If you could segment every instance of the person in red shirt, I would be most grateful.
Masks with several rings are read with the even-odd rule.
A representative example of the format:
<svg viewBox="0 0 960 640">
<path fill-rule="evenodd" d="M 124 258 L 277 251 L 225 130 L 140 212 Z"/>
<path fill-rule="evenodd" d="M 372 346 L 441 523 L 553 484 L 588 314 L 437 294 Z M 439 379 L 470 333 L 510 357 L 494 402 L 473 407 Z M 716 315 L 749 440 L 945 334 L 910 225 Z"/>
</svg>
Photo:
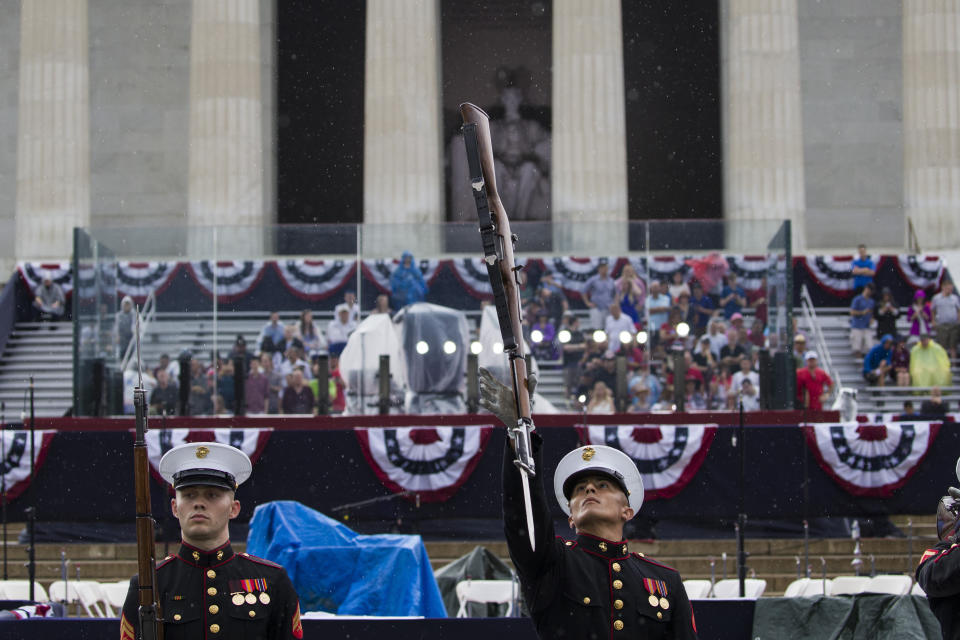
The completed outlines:
<svg viewBox="0 0 960 640">
<path fill-rule="evenodd" d="M 830 395 L 833 384 L 831 379 L 825 371 L 817 366 L 818 362 L 817 352 L 810 350 L 805 355 L 806 367 L 797 370 L 796 377 L 797 405 L 799 409 L 805 407 L 811 410 L 819 411 L 823 409 L 823 403 Z"/>
</svg>

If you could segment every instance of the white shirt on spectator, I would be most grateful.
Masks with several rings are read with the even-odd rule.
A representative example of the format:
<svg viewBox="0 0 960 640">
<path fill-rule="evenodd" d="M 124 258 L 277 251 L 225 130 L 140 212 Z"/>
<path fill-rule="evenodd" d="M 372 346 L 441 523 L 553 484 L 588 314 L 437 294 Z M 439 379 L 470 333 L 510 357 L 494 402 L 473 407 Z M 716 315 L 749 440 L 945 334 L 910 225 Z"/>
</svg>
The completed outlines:
<svg viewBox="0 0 960 640">
<path fill-rule="evenodd" d="M 759 402 L 759 393 L 756 387 L 754 387 L 754 395 L 743 394 L 741 395 L 744 412 L 753 411 L 757 411 L 760 409 Z M 739 408 L 737 399 L 735 401 L 734 410 L 738 410 Z"/>
<path fill-rule="evenodd" d="M 719 332 L 715 334 L 708 334 L 707 336 L 710 342 L 710 349 L 715 358 L 719 359 L 721 349 L 729 343 L 727 336 L 724 332 Z"/>
<path fill-rule="evenodd" d="M 346 323 L 341 323 L 337 317 L 328 324 L 327 331 L 327 340 L 329 344 L 339 344 L 346 343 L 349 336 L 355 328 L 356 324 L 348 320 Z"/>
<path fill-rule="evenodd" d="M 614 318 L 612 314 L 608 316 L 605 321 L 604 330 L 612 347 L 614 343 L 619 343 L 619 336 L 621 332 L 626 331 L 633 335 L 637 332 L 630 317 L 625 314 L 621 313 L 618 318 Z"/>
<path fill-rule="evenodd" d="M 749 378 L 755 389 L 759 389 L 759 374 L 754 371 L 750 371 L 745 374 L 741 370 L 737 370 L 732 376 L 730 389 L 735 392 L 740 390 L 742 387 L 742 382 L 745 378 Z"/>
<path fill-rule="evenodd" d="M 302 368 L 303 372 L 304 378 L 308 380 L 312 378 L 312 374 L 311 369 L 308 363 L 301 359 L 297 359 L 296 362 L 291 362 L 289 358 L 284 358 L 277 368 L 277 369 L 285 378 L 293 372 L 298 367 Z"/>
</svg>

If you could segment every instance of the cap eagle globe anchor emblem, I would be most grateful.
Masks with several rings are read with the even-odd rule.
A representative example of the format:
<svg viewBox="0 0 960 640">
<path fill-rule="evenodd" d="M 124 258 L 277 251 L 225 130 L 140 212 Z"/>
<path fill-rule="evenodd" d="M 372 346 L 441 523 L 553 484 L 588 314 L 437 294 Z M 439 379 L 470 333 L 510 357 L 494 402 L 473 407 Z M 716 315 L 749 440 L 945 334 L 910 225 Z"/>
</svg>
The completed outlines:
<svg viewBox="0 0 960 640">
<path fill-rule="evenodd" d="M 582 453 L 582 459 L 585 461 L 589 461 L 595 456 L 596 452 L 592 447 L 585 447 Z"/>
<path fill-rule="evenodd" d="M 209 448 L 204 446 L 200 446 L 196 448 L 196 458 L 201 459 L 206 458 L 209 453 Z"/>
</svg>

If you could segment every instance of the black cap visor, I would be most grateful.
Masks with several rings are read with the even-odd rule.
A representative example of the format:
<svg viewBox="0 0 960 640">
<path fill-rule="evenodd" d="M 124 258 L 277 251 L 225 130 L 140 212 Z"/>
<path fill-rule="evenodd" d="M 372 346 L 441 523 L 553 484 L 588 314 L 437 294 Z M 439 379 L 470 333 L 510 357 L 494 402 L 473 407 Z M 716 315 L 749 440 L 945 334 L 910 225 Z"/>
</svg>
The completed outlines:
<svg viewBox="0 0 960 640">
<path fill-rule="evenodd" d="M 569 502 L 573 487 L 583 478 L 587 476 L 596 475 L 607 477 L 615 483 L 628 498 L 630 494 L 626 487 L 623 475 L 614 469 L 606 467 L 589 467 L 581 470 L 571 475 L 564 481 L 563 488 L 563 494 Z"/>
<path fill-rule="evenodd" d="M 200 469 L 196 468 L 186 470 L 173 474 L 173 485 L 175 489 L 180 489 L 192 486 L 212 486 L 226 489 L 232 491 L 236 491 L 237 484 L 233 475 L 224 471 L 212 469 Z"/>
</svg>

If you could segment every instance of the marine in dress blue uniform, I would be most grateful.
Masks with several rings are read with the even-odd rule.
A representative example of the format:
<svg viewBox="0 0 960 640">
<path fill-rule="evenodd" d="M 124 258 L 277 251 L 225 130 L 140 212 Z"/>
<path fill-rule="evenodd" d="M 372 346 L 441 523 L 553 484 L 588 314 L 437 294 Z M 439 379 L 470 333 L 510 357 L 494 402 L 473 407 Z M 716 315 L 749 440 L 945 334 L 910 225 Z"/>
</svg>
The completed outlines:
<svg viewBox="0 0 960 640">
<path fill-rule="evenodd" d="M 249 477 L 252 467 L 249 458 L 237 448 L 217 443 L 190 443 L 173 448 L 161 459 L 160 473 L 178 492 L 170 505 L 181 524 L 182 541 L 178 552 L 158 563 L 156 580 L 165 640 L 200 639 L 286 640 L 303 638 L 298 597 L 286 572 L 280 565 L 245 553 L 235 553 L 228 539 L 228 522 L 239 514 L 239 503 L 235 499 L 236 488 Z M 121 616 L 121 640 L 139 639 L 137 579 L 133 576 Z"/>
<path fill-rule="evenodd" d="M 939 543 L 924 552 L 916 570 L 916 580 L 927 596 L 930 608 L 940 624 L 942 636 L 945 640 L 960 640 L 960 530 L 958 530 L 958 513 L 960 513 L 960 490 L 950 486 L 949 495 L 943 497 L 938 505 L 937 520 Z M 957 476 L 960 481 L 960 460 L 957 462 Z"/>
</svg>

